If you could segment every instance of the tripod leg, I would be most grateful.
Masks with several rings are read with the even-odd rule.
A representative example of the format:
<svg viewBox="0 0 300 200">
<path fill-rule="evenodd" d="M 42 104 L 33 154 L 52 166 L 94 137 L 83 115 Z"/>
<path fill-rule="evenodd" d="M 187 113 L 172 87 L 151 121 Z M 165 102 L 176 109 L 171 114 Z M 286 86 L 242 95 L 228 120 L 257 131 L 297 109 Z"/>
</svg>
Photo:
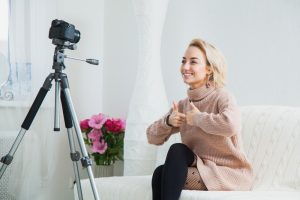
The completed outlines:
<svg viewBox="0 0 300 200">
<path fill-rule="evenodd" d="M 1 179 L 8 165 L 12 162 L 13 158 L 14 155 L 26 132 L 29 128 L 37 113 L 47 93 L 50 90 L 51 86 L 51 82 L 53 79 L 53 74 L 50 74 L 46 79 L 44 83 L 43 87 L 41 87 L 34 101 L 21 126 L 21 129 L 10 150 L 8 154 L 1 158 L 1 162 L 3 163 L 0 170 L 0 179 Z"/>
<path fill-rule="evenodd" d="M 73 162 L 73 166 L 75 177 L 75 178 L 77 185 L 77 191 L 79 200 L 83 200 L 82 190 L 81 185 L 80 178 L 77 160 L 78 162 L 80 158 L 80 154 L 77 150 L 76 152 L 75 149 L 73 134 L 72 129 L 73 125 L 70 112 L 68 107 L 66 98 L 64 93 L 62 91 L 61 94 L 61 100 L 64 117 L 65 125 L 67 129 L 68 134 L 69 144 L 71 154 L 70 155 Z"/>
<path fill-rule="evenodd" d="M 96 186 L 94 179 L 94 177 L 91 166 L 92 163 L 89 157 L 86 149 L 79 124 L 74 107 L 72 101 L 70 93 L 69 88 L 67 77 L 65 74 L 61 77 L 61 88 L 66 98 L 67 105 L 70 111 L 70 112 L 74 126 L 78 142 L 81 152 L 83 156 L 81 160 L 83 167 L 87 168 L 87 170 L 91 186 L 95 200 L 100 200 Z"/>
<path fill-rule="evenodd" d="M 55 107 L 54 124 L 54 131 L 60 131 L 60 112 L 58 104 L 59 104 L 60 96 L 60 84 L 58 80 L 55 80 Z"/>
</svg>

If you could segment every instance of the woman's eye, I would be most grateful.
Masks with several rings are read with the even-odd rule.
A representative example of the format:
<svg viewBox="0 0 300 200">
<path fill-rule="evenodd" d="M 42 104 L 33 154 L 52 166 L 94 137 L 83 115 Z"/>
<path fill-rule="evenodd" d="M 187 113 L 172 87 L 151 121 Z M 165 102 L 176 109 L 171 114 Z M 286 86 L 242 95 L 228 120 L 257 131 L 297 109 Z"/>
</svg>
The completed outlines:
<svg viewBox="0 0 300 200">
<path fill-rule="evenodd" d="M 195 61 L 191 61 L 191 64 L 197 64 L 197 62 Z"/>
<path fill-rule="evenodd" d="M 184 60 L 182 60 L 181 63 L 184 64 L 187 62 Z"/>
</svg>

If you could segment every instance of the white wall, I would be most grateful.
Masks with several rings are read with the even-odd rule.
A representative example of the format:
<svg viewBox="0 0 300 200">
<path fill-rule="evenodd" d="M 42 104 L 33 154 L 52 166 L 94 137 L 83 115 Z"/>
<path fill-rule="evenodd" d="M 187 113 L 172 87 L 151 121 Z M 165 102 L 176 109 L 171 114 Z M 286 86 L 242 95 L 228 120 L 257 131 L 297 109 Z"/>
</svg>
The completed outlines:
<svg viewBox="0 0 300 200">
<path fill-rule="evenodd" d="M 228 81 L 227 88 L 234 93 L 240 105 L 255 105 L 270 104 L 296 106 L 300 106 L 300 60 L 298 59 L 300 50 L 300 2 L 296 0 L 261 0 L 251 1 L 229 0 L 225 1 L 217 0 L 192 0 L 186 1 L 170 0 L 162 41 L 161 57 L 162 61 L 162 68 L 167 94 L 170 102 L 184 98 L 186 94 L 186 88 L 181 79 L 179 72 L 181 58 L 188 43 L 193 37 L 200 37 L 214 44 L 222 50 L 228 60 Z M 105 25 L 104 29 L 105 41 L 104 51 L 105 55 L 104 86 L 104 110 L 115 115 L 126 116 L 129 103 L 135 81 L 137 58 L 137 44 L 135 20 L 132 13 L 133 10 L 131 0 L 111 0 L 105 2 Z"/>
<path fill-rule="evenodd" d="M 105 14 L 104 31 L 104 68 L 103 75 L 104 73 L 103 98 L 103 108 L 104 112 L 112 116 L 119 117 L 126 117 L 127 115 L 130 98 L 133 91 L 135 80 L 138 59 L 137 54 L 138 54 L 137 45 L 138 47 L 137 38 L 137 31 L 131 0 L 111 0 L 105 1 L 104 14 Z"/>
</svg>

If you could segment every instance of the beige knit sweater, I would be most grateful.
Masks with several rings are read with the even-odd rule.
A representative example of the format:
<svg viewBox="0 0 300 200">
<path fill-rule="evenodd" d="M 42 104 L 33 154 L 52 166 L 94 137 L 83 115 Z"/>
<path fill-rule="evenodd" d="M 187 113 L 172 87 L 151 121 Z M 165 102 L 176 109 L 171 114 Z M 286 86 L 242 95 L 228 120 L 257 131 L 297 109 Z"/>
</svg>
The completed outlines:
<svg viewBox="0 0 300 200">
<path fill-rule="evenodd" d="M 204 86 L 199 88 L 187 91 L 188 98 L 184 99 L 179 102 L 179 112 L 184 113 L 192 109 L 189 100 L 202 112 L 194 117 L 192 126 L 185 123 L 179 128 L 172 128 L 165 123 L 165 118 L 171 111 L 162 118 L 149 126 L 147 130 L 148 143 L 159 145 L 162 144 L 174 133 L 180 132 L 182 141 L 185 144 L 197 155 L 197 167 L 202 179 L 208 190 L 249 190 L 252 188 L 253 178 L 252 168 L 243 151 L 240 133 L 241 129 L 241 118 L 239 109 L 233 96 L 228 93 L 225 89 L 217 89 L 213 87 L 207 88 Z"/>
</svg>

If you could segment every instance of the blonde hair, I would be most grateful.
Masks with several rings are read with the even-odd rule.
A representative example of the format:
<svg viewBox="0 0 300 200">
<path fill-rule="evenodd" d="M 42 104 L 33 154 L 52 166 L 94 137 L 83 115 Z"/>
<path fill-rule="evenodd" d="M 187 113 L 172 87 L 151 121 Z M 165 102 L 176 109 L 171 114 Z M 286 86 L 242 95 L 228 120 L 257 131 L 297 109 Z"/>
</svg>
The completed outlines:
<svg viewBox="0 0 300 200">
<path fill-rule="evenodd" d="M 212 45 L 205 41 L 199 38 L 195 39 L 194 39 L 190 42 L 189 47 L 193 46 L 199 48 L 206 55 L 207 65 L 207 66 L 211 69 L 212 73 L 209 77 L 208 75 L 206 80 L 211 82 L 218 88 L 224 87 L 226 82 L 226 76 L 227 66 L 224 55 L 223 56 L 222 52 Z"/>
</svg>

